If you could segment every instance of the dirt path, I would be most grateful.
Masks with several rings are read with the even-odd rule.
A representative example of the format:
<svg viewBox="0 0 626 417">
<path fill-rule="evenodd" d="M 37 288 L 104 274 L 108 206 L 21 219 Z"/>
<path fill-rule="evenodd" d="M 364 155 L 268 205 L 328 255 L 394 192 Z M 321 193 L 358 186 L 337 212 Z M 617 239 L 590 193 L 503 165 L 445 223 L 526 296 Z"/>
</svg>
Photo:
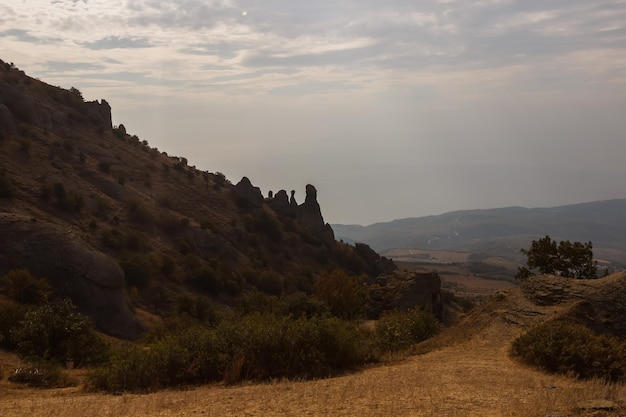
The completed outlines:
<svg viewBox="0 0 626 417">
<path fill-rule="evenodd" d="M 465 417 L 516 416 L 540 417 L 553 416 L 619 416 L 621 411 L 575 411 L 576 403 L 583 400 L 607 398 L 623 406 L 626 402 L 626 386 L 607 386 L 597 381 L 581 382 L 566 377 L 546 375 L 513 362 L 508 356 L 510 341 L 528 325 L 558 313 L 567 306 L 538 307 L 524 299 L 520 291 L 513 291 L 500 300 L 471 314 L 454 329 L 441 335 L 436 342 L 444 346 L 422 355 L 412 357 L 398 364 L 374 367 L 354 374 L 332 379 L 301 382 L 279 381 L 274 383 L 227 387 L 218 385 L 182 391 L 166 391 L 148 395 L 109 396 L 83 393 L 78 389 L 40 391 L 29 389 L 5 391 L 0 392 L 0 414 L 4 416 L 252 416 L 461 416 Z M 5 381 L 1 389 L 6 389 L 8 385 Z"/>
</svg>

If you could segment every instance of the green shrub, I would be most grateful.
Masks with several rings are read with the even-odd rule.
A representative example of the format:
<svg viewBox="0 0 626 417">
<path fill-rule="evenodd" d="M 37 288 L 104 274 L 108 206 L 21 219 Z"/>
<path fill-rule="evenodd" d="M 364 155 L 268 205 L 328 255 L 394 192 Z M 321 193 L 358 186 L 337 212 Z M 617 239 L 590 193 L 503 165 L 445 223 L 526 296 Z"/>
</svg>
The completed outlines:
<svg viewBox="0 0 626 417">
<path fill-rule="evenodd" d="M 0 291 L 9 298 L 19 303 L 26 304 L 42 304 L 46 302 L 51 293 L 51 287 L 46 279 L 36 279 L 28 270 L 22 269 L 12 270 L 0 279 Z"/>
<path fill-rule="evenodd" d="M 300 318 L 296 320 L 271 314 L 254 313 L 246 316 L 232 316 L 228 319 L 222 319 L 214 328 L 193 324 L 180 327 L 180 322 L 166 331 L 161 330 L 151 338 L 148 346 L 127 345 L 116 351 L 109 363 L 93 372 L 89 379 L 89 386 L 95 389 L 116 392 L 130 391 L 139 392 L 152 391 L 173 386 L 223 380 L 227 382 L 235 382 L 247 379 L 260 380 L 283 377 L 294 378 L 324 377 L 345 370 L 352 369 L 364 363 L 367 353 L 364 348 L 364 336 L 353 324 L 331 317 Z"/>
<path fill-rule="evenodd" d="M 349 275 L 346 271 L 338 269 L 320 274 L 314 284 L 314 296 L 318 299 L 326 303 L 330 306 L 331 311 L 335 316 L 349 319 L 359 317 L 363 314 L 367 298 L 367 291 L 364 284 L 365 278 L 364 276 Z"/>
<path fill-rule="evenodd" d="M 120 263 L 120 265 L 124 271 L 126 283 L 130 286 L 141 288 L 148 286 L 152 280 L 155 270 L 154 264 L 148 256 L 137 254 L 133 254 L 124 257 Z"/>
<path fill-rule="evenodd" d="M 538 367 L 550 373 L 572 374 L 580 378 L 602 378 L 612 381 L 624 380 L 626 375 L 626 342 L 614 338 L 598 335 L 583 325 L 556 320 L 544 323 L 533 328 L 513 341 L 512 348 L 512 355 L 519 358 L 524 363 Z"/>
<path fill-rule="evenodd" d="M 14 342 L 11 338 L 11 330 L 19 324 L 23 319 L 28 310 L 28 306 L 9 300 L 0 300 L 0 346 L 9 349 L 14 349 L 16 346 Z"/>
<path fill-rule="evenodd" d="M 282 232 L 279 221 L 275 218 L 277 217 L 268 210 L 262 209 L 256 219 L 255 225 L 258 230 L 266 235 L 272 239 L 273 241 L 278 243 L 282 241 Z"/>
<path fill-rule="evenodd" d="M 139 202 L 135 200 L 127 201 L 127 207 L 130 220 L 131 220 L 137 224 L 145 226 L 152 225 L 155 221 L 155 215 L 150 209 Z"/>
<path fill-rule="evenodd" d="M 69 191 L 65 188 L 64 184 L 60 182 L 57 182 L 51 185 L 49 184 L 43 184 L 41 187 L 41 197 L 45 200 L 49 200 L 52 196 L 56 202 L 56 205 L 60 208 L 67 211 L 80 211 L 84 204 L 83 196 L 75 192 Z"/>
<path fill-rule="evenodd" d="M 203 266 L 198 268 L 193 269 L 188 275 L 189 282 L 193 287 L 209 294 L 218 294 L 219 288 L 217 274 L 215 271 L 207 267 Z"/>
<path fill-rule="evenodd" d="M 225 349 L 230 360 L 224 376 L 226 382 L 234 382 L 246 379 L 262 380 L 279 377 L 296 378 L 306 378 L 325 377 L 340 371 L 354 368 L 365 361 L 366 353 L 363 347 L 363 334 L 352 324 L 333 317 L 317 317 L 310 319 L 302 318 L 295 320 L 288 317 L 270 314 L 254 313 L 234 320 L 222 322 L 217 329 L 219 339 L 226 342 Z"/>
<path fill-rule="evenodd" d="M 113 228 L 112 229 L 106 230 L 101 233 L 100 239 L 103 245 L 110 249 L 119 250 L 125 247 L 127 242 L 126 237 L 120 230 Z"/>
<path fill-rule="evenodd" d="M 375 346 L 382 352 L 394 352 L 409 348 L 413 345 L 429 338 L 438 332 L 440 327 L 439 323 L 434 315 L 419 309 L 414 309 L 406 312 L 396 311 L 387 312 L 376 324 L 375 329 Z"/>
<path fill-rule="evenodd" d="M 28 311 L 16 327 L 11 330 L 11 338 L 16 345 L 18 354 L 24 359 L 32 361 L 54 361 L 64 365 L 68 359 L 73 360 L 76 367 L 102 362 L 106 358 L 107 347 L 97 334 L 89 318 L 79 313 L 68 298 L 61 302 L 53 304 L 46 304 Z"/>
</svg>

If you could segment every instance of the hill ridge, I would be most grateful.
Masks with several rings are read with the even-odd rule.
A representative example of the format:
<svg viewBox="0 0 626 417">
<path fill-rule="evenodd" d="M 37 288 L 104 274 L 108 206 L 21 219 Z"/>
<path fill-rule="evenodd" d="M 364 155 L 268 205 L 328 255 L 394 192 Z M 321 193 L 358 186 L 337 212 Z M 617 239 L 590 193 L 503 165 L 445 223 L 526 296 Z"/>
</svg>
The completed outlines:
<svg viewBox="0 0 626 417">
<path fill-rule="evenodd" d="M 107 333 L 134 339 L 140 333 L 131 309 L 142 308 L 158 314 L 173 312 L 198 298 L 205 299 L 216 305 L 230 305 L 239 294 L 254 288 L 269 294 L 300 291 L 311 293 L 315 276 L 328 269 L 341 268 L 353 273 L 373 276 L 392 267 L 371 250 L 336 242 L 331 227 L 324 222 L 315 187 L 307 184 L 305 201 L 300 205 L 283 190 L 266 199 L 246 176 L 234 185 L 222 174 L 189 166 L 186 157 L 168 155 L 128 132 L 123 124 L 111 126 L 111 108 L 106 100 L 85 102 L 78 88 L 66 90 L 29 77 L 13 65 L 0 61 L 0 228 L 0 277 L 12 269 L 26 268 L 39 278 L 47 278 L 53 286 L 57 297 L 69 297 Z M 115 283 L 104 291 L 103 281 Z"/>
<path fill-rule="evenodd" d="M 531 240 L 549 235 L 558 240 L 593 242 L 595 251 L 600 257 L 621 264 L 626 262 L 626 199 L 612 199 L 573 204 L 562 206 L 539 208 L 527 208 L 516 206 L 492 209 L 462 210 L 445 213 L 441 215 L 401 219 L 357 227 L 349 225 L 332 224 L 337 238 L 349 242 L 364 242 L 381 252 L 396 248 L 405 248 L 429 250 L 445 250 L 488 254 L 492 256 L 502 256 L 518 261 L 523 259 L 518 249 L 528 246 Z"/>
</svg>

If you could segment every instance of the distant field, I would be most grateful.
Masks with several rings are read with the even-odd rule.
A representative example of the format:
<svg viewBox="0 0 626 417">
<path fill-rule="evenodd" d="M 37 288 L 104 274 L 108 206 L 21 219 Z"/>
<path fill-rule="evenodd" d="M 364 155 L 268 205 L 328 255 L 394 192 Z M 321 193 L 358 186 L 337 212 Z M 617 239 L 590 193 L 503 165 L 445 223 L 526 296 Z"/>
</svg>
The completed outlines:
<svg viewBox="0 0 626 417">
<path fill-rule="evenodd" d="M 517 268 L 517 263 L 502 257 L 489 257 L 477 262 L 471 260 L 471 253 L 446 251 L 431 251 L 412 249 L 395 249 L 384 253 L 384 256 L 391 257 L 400 269 L 405 269 L 410 271 L 427 272 L 434 271 L 438 272 L 442 280 L 442 288 L 452 292 L 458 296 L 476 299 L 484 298 L 496 291 L 511 288 L 517 285 L 512 279 Z"/>
<path fill-rule="evenodd" d="M 494 266 L 498 266 L 513 270 L 517 270 L 517 268 L 519 264 L 517 262 L 501 257 L 488 257 L 490 258 L 483 259 L 482 262 L 486 264 Z"/>
<path fill-rule="evenodd" d="M 446 251 L 433 251 L 414 249 L 393 249 L 380 254 L 398 261 L 405 262 L 429 262 L 437 264 L 442 263 L 463 263 L 469 261 L 471 253 Z"/>
<path fill-rule="evenodd" d="M 442 287 L 452 292 L 456 295 L 464 297 L 483 297 L 488 296 L 496 291 L 516 287 L 514 283 L 508 281 L 488 279 L 476 276 L 466 275 L 460 275 L 440 273 L 442 280 Z"/>
</svg>

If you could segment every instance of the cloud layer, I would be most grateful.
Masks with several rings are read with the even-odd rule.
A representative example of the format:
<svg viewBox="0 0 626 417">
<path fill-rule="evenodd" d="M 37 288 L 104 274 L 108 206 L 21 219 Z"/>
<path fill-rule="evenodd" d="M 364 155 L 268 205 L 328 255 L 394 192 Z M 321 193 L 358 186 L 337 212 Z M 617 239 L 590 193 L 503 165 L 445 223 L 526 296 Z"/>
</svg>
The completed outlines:
<svg viewBox="0 0 626 417">
<path fill-rule="evenodd" d="M 223 171 L 234 180 L 245 174 L 263 188 L 303 189 L 306 182 L 316 183 L 328 221 L 364 223 L 407 216 L 416 216 L 456 209 L 502 205 L 549 205 L 596 199 L 626 197 L 620 158 L 626 152 L 626 130 L 621 109 L 626 107 L 626 1 L 549 0 L 545 1 L 482 0 L 394 1 L 181 0 L 27 0 L 20 2 L 0 1 L 0 30 L 5 60 L 50 83 L 78 87 L 89 98 L 106 97 L 113 105 L 115 119 L 162 149 L 187 156 L 201 168 Z"/>
</svg>

